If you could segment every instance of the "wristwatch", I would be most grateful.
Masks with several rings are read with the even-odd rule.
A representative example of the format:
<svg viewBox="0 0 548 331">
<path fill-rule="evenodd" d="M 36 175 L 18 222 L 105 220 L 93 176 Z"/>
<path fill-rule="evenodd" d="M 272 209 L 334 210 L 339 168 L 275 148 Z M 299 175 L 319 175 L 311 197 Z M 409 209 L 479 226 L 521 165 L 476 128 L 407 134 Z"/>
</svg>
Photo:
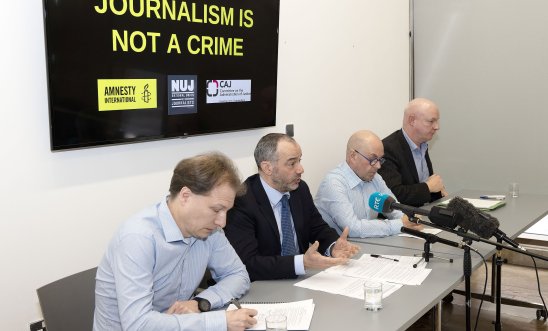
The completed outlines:
<svg viewBox="0 0 548 331">
<path fill-rule="evenodd" d="M 211 310 L 211 303 L 206 299 L 198 297 L 195 297 L 191 299 L 194 300 L 198 302 L 198 307 L 201 312 L 207 312 Z"/>
</svg>

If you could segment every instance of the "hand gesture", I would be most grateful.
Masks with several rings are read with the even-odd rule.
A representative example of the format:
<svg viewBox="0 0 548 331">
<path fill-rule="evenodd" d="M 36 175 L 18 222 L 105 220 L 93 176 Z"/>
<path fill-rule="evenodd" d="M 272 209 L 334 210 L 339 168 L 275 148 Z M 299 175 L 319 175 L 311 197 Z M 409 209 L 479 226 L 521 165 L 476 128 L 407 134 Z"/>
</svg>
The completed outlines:
<svg viewBox="0 0 548 331">
<path fill-rule="evenodd" d="M 331 253 L 332 257 L 338 258 L 342 257 L 343 258 L 350 258 L 356 254 L 359 250 L 359 246 L 358 246 L 347 241 L 349 231 L 349 227 L 345 227 L 341 235 L 334 245 Z"/>
</svg>

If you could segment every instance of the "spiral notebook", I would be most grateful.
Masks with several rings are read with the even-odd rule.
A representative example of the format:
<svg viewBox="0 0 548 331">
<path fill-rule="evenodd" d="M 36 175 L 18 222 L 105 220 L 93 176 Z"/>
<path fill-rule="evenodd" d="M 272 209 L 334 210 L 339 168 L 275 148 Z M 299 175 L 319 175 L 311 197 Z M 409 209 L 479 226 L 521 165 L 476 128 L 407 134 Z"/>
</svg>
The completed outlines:
<svg viewBox="0 0 548 331">
<path fill-rule="evenodd" d="M 287 330 L 307 330 L 309 329 L 315 306 L 312 299 L 307 300 L 290 302 L 252 302 L 240 301 L 242 308 L 248 308 L 255 309 L 259 312 L 255 317 L 257 320 L 257 324 L 252 328 L 245 330 L 266 330 L 265 318 L 270 312 L 281 313 L 285 314 L 287 317 Z M 232 310 L 237 309 L 237 307 L 232 304 L 226 310 Z"/>
</svg>

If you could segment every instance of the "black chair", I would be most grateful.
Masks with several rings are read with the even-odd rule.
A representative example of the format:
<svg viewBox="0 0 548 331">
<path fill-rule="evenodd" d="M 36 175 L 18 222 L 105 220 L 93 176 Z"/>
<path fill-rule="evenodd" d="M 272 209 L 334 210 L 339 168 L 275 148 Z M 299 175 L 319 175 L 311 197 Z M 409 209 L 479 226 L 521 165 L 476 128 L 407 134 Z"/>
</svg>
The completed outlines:
<svg viewBox="0 0 548 331">
<path fill-rule="evenodd" d="M 95 279 L 97 267 L 63 278 L 37 289 L 37 292 L 43 316 L 47 331 L 92 331 L 95 305 Z"/>
</svg>

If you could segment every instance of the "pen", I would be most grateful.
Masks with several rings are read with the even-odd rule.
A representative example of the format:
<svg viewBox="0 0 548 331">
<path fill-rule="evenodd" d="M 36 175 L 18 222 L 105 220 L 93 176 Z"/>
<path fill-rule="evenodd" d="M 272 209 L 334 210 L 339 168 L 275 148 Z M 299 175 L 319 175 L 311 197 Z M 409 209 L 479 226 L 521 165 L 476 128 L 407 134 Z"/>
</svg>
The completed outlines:
<svg viewBox="0 0 548 331">
<path fill-rule="evenodd" d="M 241 309 L 242 308 L 241 305 L 237 299 L 233 298 L 230 301 L 230 303 L 234 304 L 238 309 Z"/>
<path fill-rule="evenodd" d="M 504 200 L 505 198 L 505 196 L 503 195 L 481 195 L 480 198 L 483 199 L 487 199 Z"/>
<path fill-rule="evenodd" d="M 399 260 L 397 259 L 390 258 L 375 254 L 370 254 L 371 257 L 378 258 L 382 258 L 390 260 L 397 262 L 399 262 Z"/>
</svg>

